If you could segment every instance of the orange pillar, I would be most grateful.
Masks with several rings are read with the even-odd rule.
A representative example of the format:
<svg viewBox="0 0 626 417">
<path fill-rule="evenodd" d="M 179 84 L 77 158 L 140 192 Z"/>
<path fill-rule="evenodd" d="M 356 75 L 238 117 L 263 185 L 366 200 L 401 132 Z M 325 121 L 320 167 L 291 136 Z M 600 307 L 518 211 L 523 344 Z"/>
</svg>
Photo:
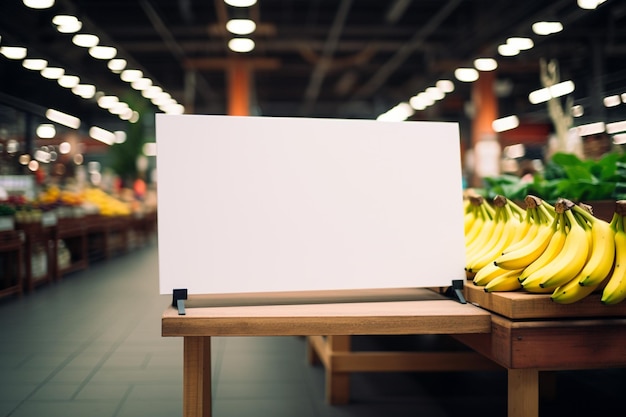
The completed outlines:
<svg viewBox="0 0 626 417">
<path fill-rule="evenodd" d="M 481 178 L 485 176 L 495 175 L 499 173 L 500 147 L 497 136 L 492 127 L 492 122 L 498 118 L 498 102 L 494 92 L 495 71 L 480 72 L 480 77 L 472 84 L 472 99 L 474 114 L 472 129 L 472 145 L 474 153 L 474 175 L 472 181 L 472 185 L 477 186 L 481 186 Z"/>
<path fill-rule="evenodd" d="M 233 59 L 228 67 L 228 114 L 235 116 L 248 116 L 250 112 L 250 69 L 245 60 L 239 59 Z"/>
</svg>

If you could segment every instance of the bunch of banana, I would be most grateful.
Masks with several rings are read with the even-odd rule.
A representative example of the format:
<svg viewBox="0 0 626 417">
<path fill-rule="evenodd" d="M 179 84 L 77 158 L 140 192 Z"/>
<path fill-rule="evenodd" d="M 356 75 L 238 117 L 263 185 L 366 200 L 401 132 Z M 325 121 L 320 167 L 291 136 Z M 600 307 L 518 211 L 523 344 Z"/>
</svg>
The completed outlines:
<svg viewBox="0 0 626 417">
<path fill-rule="evenodd" d="M 613 270 L 607 279 L 602 292 L 601 302 L 608 305 L 616 304 L 626 299 L 626 231 L 624 223 L 626 212 L 626 200 L 618 200 L 616 204 L 615 214 L 611 223 L 614 227 L 615 233 L 615 253 L 614 266 Z M 589 281 L 584 281 L 585 285 Z"/>
<path fill-rule="evenodd" d="M 499 195 L 493 199 L 494 209 L 494 215 L 492 220 L 486 224 L 470 245 L 466 247 L 466 272 L 471 276 L 487 265 L 493 263 L 494 259 L 500 255 L 504 249 L 522 239 L 528 230 L 530 223 L 522 220 L 525 213 L 520 207 L 503 196 Z"/>
<path fill-rule="evenodd" d="M 590 253 L 582 270 L 568 282 L 561 285 L 555 289 L 551 296 L 552 301 L 562 304 L 570 304 L 579 301 L 595 291 L 605 283 L 614 266 L 616 243 L 616 231 L 621 217 L 615 212 L 610 223 L 595 217 L 588 211 L 577 205 L 572 208 L 576 214 L 582 218 L 590 225 L 591 235 Z"/>
<path fill-rule="evenodd" d="M 519 277 L 524 268 L 532 261 L 533 253 L 529 247 L 536 247 L 535 252 L 544 248 L 538 243 L 548 239 L 541 237 L 553 231 L 549 228 L 553 218 L 553 208 L 539 198 L 532 196 L 525 197 L 526 210 L 521 229 L 523 236 L 519 239 L 504 248 L 502 254 L 496 256 L 495 260 L 479 270 L 474 277 L 473 284 L 483 286 L 486 292 L 499 291 L 511 291 L 521 288 Z M 503 260 L 500 264 L 499 259 Z"/>
</svg>

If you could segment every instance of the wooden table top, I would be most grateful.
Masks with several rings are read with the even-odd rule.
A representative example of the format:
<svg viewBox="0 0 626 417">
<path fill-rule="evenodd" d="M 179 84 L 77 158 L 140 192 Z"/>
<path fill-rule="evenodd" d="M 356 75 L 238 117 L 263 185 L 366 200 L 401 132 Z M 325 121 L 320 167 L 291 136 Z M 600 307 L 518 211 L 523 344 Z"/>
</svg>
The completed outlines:
<svg viewBox="0 0 626 417">
<path fill-rule="evenodd" d="M 251 336 L 393 334 L 450 334 L 487 333 L 491 331 L 491 313 L 470 304 L 462 304 L 429 289 L 408 289 L 360 290 L 278 293 L 190 296 L 186 303 L 186 315 L 179 315 L 175 307 L 168 307 L 162 315 L 162 336 Z"/>
</svg>

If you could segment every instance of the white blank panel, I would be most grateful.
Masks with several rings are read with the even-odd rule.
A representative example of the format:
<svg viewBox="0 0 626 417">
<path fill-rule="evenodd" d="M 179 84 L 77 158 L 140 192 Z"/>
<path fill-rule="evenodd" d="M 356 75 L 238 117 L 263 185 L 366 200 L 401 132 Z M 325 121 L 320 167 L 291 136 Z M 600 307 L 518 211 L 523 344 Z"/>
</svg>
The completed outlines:
<svg viewBox="0 0 626 417">
<path fill-rule="evenodd" d="M 355 120 L 182 115 L 158 115 L 156 119 L 158 190 L 159 276 L 161 294 L 170 294 L 174 288 L 187 288 L 190 294 L 446 286 L 456 279 L 465 279 L 462 192 L 458 125 L 454 123 L 424 122 L 384 122 Z"/>
</svg>

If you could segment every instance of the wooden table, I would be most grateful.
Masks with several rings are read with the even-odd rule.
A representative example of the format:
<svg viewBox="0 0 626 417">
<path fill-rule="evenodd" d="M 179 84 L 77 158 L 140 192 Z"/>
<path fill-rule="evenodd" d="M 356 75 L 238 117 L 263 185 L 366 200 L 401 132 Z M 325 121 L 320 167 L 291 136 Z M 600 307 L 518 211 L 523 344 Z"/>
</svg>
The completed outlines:
<svg viewBox="0 0 626 417">
<path fill-rule="evenodd" d="M 600 303 L 600 294 L 593 294 L 577 303 L 569 305 L 559 305 L 550 300 L 549 295 L 531 294 L 523 292 L 485 293 L 482 289 L 468 282 L 464 287 L 467 300 L 493 313 L 491 331 L 480 335 L 453 335 L 458 340 L 507 369 L 508 375 L 508 417 L 537 417 L 539 412 L 538 396 L 540 371 L 596 369 L 626 367 L 626 303 L 606 307 Z"/>
<path fill-rule="evenodd" d="M 210 337 L 215 336 L 301 336 L 435 334 L 478 334 L 491 332 L 491 313 L 470 304 L 463 304 L 445 297 L 429 289 L 401 289 L 395 290 L 347 291 L 268 294 L 223 295 L 190 297 L 186 304 L 186 315 L 179 315 L 176 308 L 170 307 L 162 314 L 162 336 L 184 337 L 183 394 L 183 417 L 211 417 L 211 356 Z"/>
</svg>

